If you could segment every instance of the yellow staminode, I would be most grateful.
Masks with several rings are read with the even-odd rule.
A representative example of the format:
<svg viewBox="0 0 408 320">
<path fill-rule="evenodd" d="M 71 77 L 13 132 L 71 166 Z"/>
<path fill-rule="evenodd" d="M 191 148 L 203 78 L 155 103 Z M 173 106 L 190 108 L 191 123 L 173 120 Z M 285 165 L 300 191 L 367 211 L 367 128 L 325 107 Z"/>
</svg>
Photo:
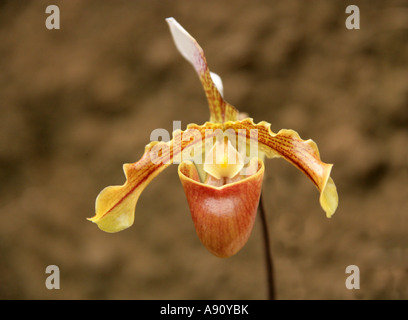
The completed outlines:
<svg viewBox="0 0 408 320">
<path fill-rule="evenodd" d="M 242 157 L 240 154 L 226 137 L 223 141 L 217 140 L 213 147 L 209 151 L 205 158 L 205 162 L 203 167 L 204 171 L 218 179 L 225 178 L 232 178 L 241 171 L 244 166 L 244 162 Z"/>
</svg>

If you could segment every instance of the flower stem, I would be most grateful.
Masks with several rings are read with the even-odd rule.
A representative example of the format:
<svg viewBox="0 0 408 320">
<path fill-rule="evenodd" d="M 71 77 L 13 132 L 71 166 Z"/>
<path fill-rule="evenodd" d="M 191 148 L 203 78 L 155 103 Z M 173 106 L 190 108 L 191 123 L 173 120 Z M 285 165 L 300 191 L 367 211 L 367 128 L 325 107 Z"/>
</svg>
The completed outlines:
<svg viewBox="0 0 408 320">
<path fill-rule="evenodd" d="M 259 210 L 261 218 L 263 238 L 264 244 L 265 260 L 267 276 L 268 286 L 268 300 L 275 300 L 275 287 L 274 278 L 273 261 L 271 252 L 269 234 L 267 221 L 265 211 L 262 195 L 261 193 L 259 204 Z"/>
</svg>

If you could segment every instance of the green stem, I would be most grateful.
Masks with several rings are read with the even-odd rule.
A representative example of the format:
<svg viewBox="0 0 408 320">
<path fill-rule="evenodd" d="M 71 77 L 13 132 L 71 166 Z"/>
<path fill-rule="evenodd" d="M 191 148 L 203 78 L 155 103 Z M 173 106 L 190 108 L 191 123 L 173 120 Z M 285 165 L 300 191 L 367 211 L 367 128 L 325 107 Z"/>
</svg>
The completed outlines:
<svg viewBox="0 0 408 320">
<path fill-rule="evenodd" d="M 264 247 L 267 277 L 268 285 L 268 300 L 275 300 L 275 287 L 274 278 L 273 261 L 271 252 L 269 234 L 267 221 L 265 211 L 262 195 L 261 193 L 259 204 L 259 210 L 261 218 Z"/>
</svg>

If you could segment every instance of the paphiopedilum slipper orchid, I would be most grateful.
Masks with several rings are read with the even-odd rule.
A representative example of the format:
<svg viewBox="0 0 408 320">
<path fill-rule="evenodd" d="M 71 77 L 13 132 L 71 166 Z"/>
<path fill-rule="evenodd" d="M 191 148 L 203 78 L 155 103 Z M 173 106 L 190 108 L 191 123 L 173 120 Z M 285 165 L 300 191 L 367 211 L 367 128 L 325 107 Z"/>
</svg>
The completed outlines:
<svg viewBox="0 0 408 320">
<path fill-rule="evenodd" d="M 209 70 L 203 50 L 192 36 L 173 17 L 167 19 L 176 46 L 184 58 L 192 64 L 198 74 L 208 100 L 210 112 L 210 121 L 200 125 L 190 123 L 184 131 L 178 130 L 174 131 L 171 141 L 154 141 L 148 144 L 141 159 L 133 164 L 124 164 L 123 168 L 127 181 L 121 186 L 110 186 L 101 191 L 96 200 L 96 215 L 88 220 L 97 224 L 100 229 L 107 232 L 118 232 L 133 225 L 136 204 L 141 193 L 156 176 L 171 164 L 175 163 L 179 164 L 178 173 L 185 192 L 197 234 L 201 241 L 210 252 L 219 257 L 229 257 L 238 252 L 247 242 L 253 227 L 261 193 L 264 170 L 264 157 L 270 158 L 281 157 L 288 161 L 304 173 L 315 185 L 320 192 L 320 204 L 329 219 L 334 213 L 338 203 L 336 187 L 330 176 L 332 165 L 321 161 L 317 145 L 311 140 L 302 140 L 296 131 L 283 129 L 274 134 L 270 129 L 270 124 L 263 121 L 255 124 L 251 118 L 243 118 L 235 108 L 223 99 L 222 83 L 220 77 Z"/>
</svg>

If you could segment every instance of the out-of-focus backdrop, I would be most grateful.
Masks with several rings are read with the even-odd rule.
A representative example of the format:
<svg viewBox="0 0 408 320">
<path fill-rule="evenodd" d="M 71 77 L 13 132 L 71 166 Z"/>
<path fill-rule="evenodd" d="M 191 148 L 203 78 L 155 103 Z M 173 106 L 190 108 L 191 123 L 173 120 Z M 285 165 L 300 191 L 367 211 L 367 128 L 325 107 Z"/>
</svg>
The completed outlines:
<svg viewBox="0 0 408 320">
<path fill-rule="evenodd" d="M 338 189 L 340 200 L 338 212 L 328 220 L 319 205 L 317 189 L 301 172 L 282 159 L 268 160 L 263 188 L 275 267 L 277 298 L 282 299 L 408 299 L 408 7 L 406 1 L 129 1 L 0 1 L 0 299 L 265 299 L 267 294 L 260 220 L 258 216 L 250 241 L 236 256 L 226 259 L 215 258 L 200 244 L 174 164 L 149 185 L 140 198 L 133 227 L 116 234 L 104 233 L 85 219 L 94 215 L 94 199 L 105 186 L 122 184 L 125 180 L 121 164 L 139 160 L 154 128 L 164 128 L 171 132 L 173 120 L 181 120 L 183 129 L 188 123 L 204 123 L 209 117 L 206 100 L 195 70 L 177 53 L 164 18 L 173 16 L 196 38 L 205 51 L 210 69 L 223 77 L 226 100 L 258 121 L 270 121 L 275 132 L 282 128 L 295 129 L 303 139 L 311 138 L 318 144 L 323 162 L 334 163 L 332 175 Z M 56 4 L 60 10 L 60 30 L 48 30 L 45 25 L 47 5 Z M 45 285 L 47 265 L 57 265 L 60 270 L 60 290 L 48 290 Z M 360 290 L 348 290 L 345 285 L 347 265 L 357 265 L 360 271 Z M 346 6 L 356 4 L 360 10 L 360 30 L 346 29 Z"/>
</svg>

